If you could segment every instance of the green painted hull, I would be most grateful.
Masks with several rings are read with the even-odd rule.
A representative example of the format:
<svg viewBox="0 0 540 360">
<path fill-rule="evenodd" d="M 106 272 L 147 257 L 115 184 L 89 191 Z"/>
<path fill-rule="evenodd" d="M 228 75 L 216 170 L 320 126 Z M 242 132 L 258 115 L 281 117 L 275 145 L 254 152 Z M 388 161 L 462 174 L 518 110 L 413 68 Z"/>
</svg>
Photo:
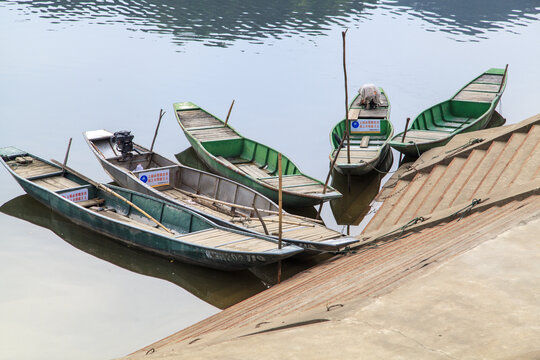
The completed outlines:
<svg viewBox="0 0 540 360">
<path fill-rule="evenodd" d="M 394 132 L 393 126 L 389 119 L 391 107 L 387 96 L 383 89 L 379 88 L 380 92 L 386 99 L 385 104 L 386 114 L 384 118 L 378 119 L 381 123 L 381 132 L 365 134 L 370 136 L 368 147 L 370 151 L 375 151 L 376 153 L 371 159 L 360 162 L 354 162 L 350 163 L 337 161 L 334 165 L 334 169 L 340 173 L 340 174 L 358 176 L 366 174 L 379 168 L 384 160 L 390 148 L 388 144 Z M 344 135 L 347 126 L 346 118 L 335 125 L 330 134 L 330 142 L 332 147 L 332 151 L 329 156 L 330 164 L 334 161 L 335 154 L 340 142 Z M 357 95 L 350 104 L 349 109 L 364 109 L 364 107 L 358 104 L 360 94 Z M 363 134 L 351 134 L 351 140 L 354 141 L 361 138 Z M 346 153 L 346 148 L 343 148 L 339 151 L 342 156 Z M 351 149 L 358 145 L 356 144 L 351 144 Z M 351 122 L 357 119 L 350 119 Z M 347 140 L 344 144 L 346 147 Z"/>
<path fill-rule="evenodd" d="M 231 233 L 244 234 L 238 231 L 223 228 L 198 215 L 184 208 L 143 194 L 113 186 L 108 186 L 114 191 L 137 205 L 179 236 L 164 235 L 158 232 L 150 231 L 143 227 L 110 218 L 85 208 L 72 201 L 60 196 L 64 193 L 75 190 L 74 188 L 54 192 L 18 175 L 6 163 L 2 156 L 2 163 L 26 192 L 37 200 L 74 223 L 118 240 L 129 245 L 169 258 L 189 263 L 227 271 L 238 270 L 269 264 L 291 256 L 303 250 L 297 246 L 287 246 L 282 248 L 258 253 L 250 252 L 222 250 L 182 241 L 184 235 L 212 229 L 219 229 L 226 230 Z M 119 213 L 124 215 L 131 214 L 140 218 L 144 217 L 137 210 L 110 194 L 89 184 L 71 173 L 67 172 L 65 176 L 78 183 L 89 192 L 89 198 L 102 198 Z M 50 163 L 31 154 L 34 158 L 54 166 Z M 264 238 L 268 242 L 276 243 L 274 239 Z M 263 238 L 252 234 L 246 234 L 254 238 Z M 0 156 L 5 154 L 4 149 L 0 149 Z"/>
<path fill-rule="evenodd" d="M 505 89 L 507 79 L 507 75 L 504 69 L 490 69 L 467 84 L 450 99 L 435 105 L 425 110 L 416 117 L 407 131 L 405 140 L 403 142 L 403 132 L 395 135 L 389 143 L 391 147 L 411 157 L 417 157 L 427 150 L 447 144 L 453 137 L 459 134 L 483 129 L 487 127 L 491 120 L 497 105 Z"/>
<path fill-rule="evenodd" d="M 224 159 L 233 156 L 245 156 L 247 161 L 257 162 L 261 169 L 271 169 L 273 177 L 277 176 L 277 151 L 264 145 L 243 137 L 228 125 L 224 127 L 224 122 L 190 102 L 174 103 L 174 109 L 178 122 L 197 155 L 204 164 L 214 172 L 251 188 L 276 202 L 278 201 L 278 188 L 245 173 Z M 219 140 L 200 142 L 184 125 L 180 119 L 179 112 L 199 110 L 211 117 L 221 124 L 215 128 L 230 130 L 236 138 L 227 140 Z M 298 207 L 311 206 L 343 196 L 329 185 L 326 193 L 301 193 L 284 189 L 282 194 L 283 204 L 288 207 Z M 302 173 L 294 163 L 287 157 L 282 155 L 283 176 L 300 175 L 304 176 L 322 187 L 324 183 Z M 244 155 L 250 151 L 250 155 Z"/>
</svg>

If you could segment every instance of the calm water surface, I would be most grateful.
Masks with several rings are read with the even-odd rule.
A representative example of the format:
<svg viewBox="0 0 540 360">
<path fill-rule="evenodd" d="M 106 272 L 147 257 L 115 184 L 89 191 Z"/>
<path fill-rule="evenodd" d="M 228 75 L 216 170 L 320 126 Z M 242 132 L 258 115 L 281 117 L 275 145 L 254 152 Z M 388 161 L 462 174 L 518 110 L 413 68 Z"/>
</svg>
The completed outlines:
<svg viewBox="0 0 540 360">
<path fill-rule="evenodd" d="M 171 159 L 189 146 L 174 118 L 171 105 L 177 101 L 191 101 L 224 118 L 232 99 L 237 100 L 229 122 L 241 133 L 269 145 L 292 157 L 304 172 L 324 180 L 328 170 L 329 130 L 345 115 L 340 32 L 346 27 L 349 91 L 352 96 L 363 83 L 375 83 L 385 88 L 392 105 L 392 120 L 397 130 L 404 128 L 405 119 L 450 96 L 473 77 L 488 68 L 509 66 L 508 84 L 499 110 L 511 124 L 540 112 L 540 71 L 537 65 L 540 54 L 540 4 L 536 1 L 365 1 L 282 1 L 279 7 L 268 2 L 168 1 L 6 1 L 0 2 L 0 73 L 2 80 L 0 96 L 0 146 L 12 145 L 48 158 L 62 159 L 69 137 L 74 139 L 68 164 L 99 181 L 109 181 L 81 137 L 83 131 L 102 128 L 132 130 L 138 143 L 150 145 L 160 108 L 167 110 L 155 149 Z M 0 359 L 105 359 L 123 355 L 215 313 L 224 307 L 265 288 L 251 273 L 224 274 L 168 262 L 138 253 L 74 226 L 27 198 L 6 171 L 2 169 L 0 260 Z M 357 180 L 343 205 L 323 207 L 323 216 L 328 225 L 341 230 L 346 223 L 359 224 L 381 178 Z M 351 233 L 358 234 L 362 228 L 353 226 Z"/>
</svg>

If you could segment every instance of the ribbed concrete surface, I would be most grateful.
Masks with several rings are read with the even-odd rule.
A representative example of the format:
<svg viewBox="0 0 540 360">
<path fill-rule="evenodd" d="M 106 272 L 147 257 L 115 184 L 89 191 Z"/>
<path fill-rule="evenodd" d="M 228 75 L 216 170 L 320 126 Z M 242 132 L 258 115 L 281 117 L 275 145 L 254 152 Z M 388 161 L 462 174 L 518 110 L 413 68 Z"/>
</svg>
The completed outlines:
<svg viewBox="0 0 540 360">
<path fill-rule="evenodd" d="M 427 153 L 413 164 L 413 170 L 406 173 L 398 180 L 392 183 L 392 187 L 387 186 L 384 192 L 384 202 L 364 230 L 363 234 L 383 233 L 385 229 L 405 224 L 418 217 L 424 217 L 442 210 L 458 206 L 465 206 L 471 203 L 473 199 L 484 199 L 502 190 L 517 189 L 540 178 L 540 114 L 518 124 L 494 129 L 460 135 L 445 147 L 437 148 L 433 154 Z M 466 146 L 472 139 L 478 139 L 483 141 Z"/>
<path fill-rule="evenodd" d="M 419 274 L 435 262 L 441 262 L 464 252 L 514 226 L 523 220 L 540 215 L 540 196 L 535 195 L 520 201 L 513 201 L 502 206 L 495 206 L 485 211 L 474 213 L 460 220 L 456 220 L 392 241 L 388 241 L 362 249 L 358 253 L 337 257 L 331 261 L 301 274 L 279 285 L 269 289 L 156 343 L 150 345 L 134 354 L 139 354 L 153 348 L 157 349 L 171 344 L 185 341 L 190 342 L 200 338 L 209 333 L 233 328 L 248 327 L 255 329 L 257 325 L 279 317 L 305 312 L 314 309 L 323 309 L 329 306 L 348 302 L 352 300 L 368 299 L 389 292 L 406 279 Z"/>
</svg>

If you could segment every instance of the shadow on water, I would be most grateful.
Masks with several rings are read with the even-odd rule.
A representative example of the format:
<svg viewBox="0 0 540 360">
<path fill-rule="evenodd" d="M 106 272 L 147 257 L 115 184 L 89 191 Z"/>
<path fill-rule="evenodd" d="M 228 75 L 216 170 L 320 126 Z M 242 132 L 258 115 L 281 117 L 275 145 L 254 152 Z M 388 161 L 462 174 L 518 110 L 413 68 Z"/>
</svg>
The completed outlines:
<svg viewBox="0 0 540 360">
<path fill-rule="evenodd" d="M 55 213 L 28 195 L 22 195 L 11 200 L 0 207 L 1 212 L 24 220 L 52 231 L 72 246 L 91 255 L 123 268 L 140 274 L 162 279 L 178 285 L 202 300 L 220 309 L 224 309 L 266 289 L 261 281 L 248 271 L 226 272 L 175 262 L 128 247 L 110 238 L 83 228 Z"/>
<path fill-rule="evenodd" d="M 374 170 L 362 176 L 350 176 L 350 193 L 348 190 L 348 181 L 347 177 L 335 171 L 332 172 L 332 180 L 331 185 L 343 194 L 343 197 L 330 202 L 331 207 L 335 220 L 338 225 L 358 225 L 367 214 L 370 208 L 370 204 L 379 191 L 381 181 L 392 166 L 393 160 L 393 156 L 392 151 L 388 151 L 387 155 L 380 167 L 378 171 Z"/>
<path fill-rule="evenodd" d="M 422 19 L 427 23 L 425 31 L 440 31 L 468 37 L 460 41 L 479 41 L 487 31 L 517 31 L 516 26 L 523 25 L 539 19 L 540 8 L 536 0 L 527 0 L 478 2 L 461 0 L 453 1 L 417 1 L 407 0 L 385 1 L 302 1 L 294 0 L 275 2 L 261 1 L 238 1 L 225 3 L 215 0 L 189 1 L 161 1 L 143 0 L 130 2 L 118 1 L 37 1 L 20 0 L 6 2 L 24 15 L 33 16 L 37 13 L 41 18 L 52 19 L 51 23 L 55 24 L 83 21 L 99 25 L 126 24 L 129 30 L 172 35 L 175 43 L 201 42 L 209 46 L 228 47 L 238 40 L 245 40 L 258 45 L 268 39 L 281 39 L 297 35 L 303 37 L 324 35 L 331 26 L 354 27 L 356 23 L 367 21 L 377 10 L 391 15 Z"/>
</svg>

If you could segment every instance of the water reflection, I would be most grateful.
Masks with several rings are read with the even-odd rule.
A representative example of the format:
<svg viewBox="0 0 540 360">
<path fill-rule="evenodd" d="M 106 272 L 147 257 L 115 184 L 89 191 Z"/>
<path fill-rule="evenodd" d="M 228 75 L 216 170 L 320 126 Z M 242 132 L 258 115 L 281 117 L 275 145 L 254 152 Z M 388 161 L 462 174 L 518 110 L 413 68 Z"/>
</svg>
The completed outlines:
<svg viewBox="0 0 540 360">
<path fill-rule="evenodd" d="M 233 272 L 221 272 L 206 268 L 175 262 L 130 248 L 109 238 L 76 225 L 52 211 L 28 195 L 22 195 L 11 200 L 0 207 L 1 212 L 24 220 L 39 226 L 49 229 L 73 246 L 89 254 L 123 268 L 140 274 L 163 279 L 180 286 L 202 300 L 218 308 L 223 309 L 239 302 L 265 289 L 264 284 L 249 271 Z"/>
<path fill-rule="evenodd" d="M 125 24 L 129 30 L 173 35 L 174 41 L 179 44 L 194 41 L 210 46 L 226 47 L 238 40 L 246 40 L 257 45 L 269 39 L 281 39 L 293 36 L 312 37 L 325 34 L 331 26 L 353 27 L 369 19 L 374 13 L 420 19 L 428 23 L 424 27 L 426 31 L 441 31 L 449 33 L 457 41 L 477 41 L 485 37 L 486 32 L 502 30 L 516 32 L 516 26 L 525 25 L 539 18 L 540 8 L 537 0 L 528 0 L 479 2 L 462 0 L 446 2 L 433 0 L 421 2 L 409 0 L 363 1 L 292 1 L 268 2 L 263 0 L 224 3 L 216 0 L 167 2 L 147 0 L 131 1 L 42 1 L 21 0 L 5 2 L 14 6 L 18 11 L 29 19 L 36 15 L 51 20 L 50 24 L 63 24 L 75 21 L 84 21 L 98 25 Z"/>
<path fill-rule="evenodd" d="M 358 225 L 367 214 L 370 208 L 370 204 L 379 191 L 381 181 L 387 171 L 392 167 L 393 159 L 392 151 L 389 151 L 380 168 L 361 176 L 351 176 L 350 180 L 345 176 L 335 171 L 332 174 L 332 186 L 345 195 L 341 199 L 332 200 L 330 203 L 333 214 L 338 225 Z"/>
</svg>

